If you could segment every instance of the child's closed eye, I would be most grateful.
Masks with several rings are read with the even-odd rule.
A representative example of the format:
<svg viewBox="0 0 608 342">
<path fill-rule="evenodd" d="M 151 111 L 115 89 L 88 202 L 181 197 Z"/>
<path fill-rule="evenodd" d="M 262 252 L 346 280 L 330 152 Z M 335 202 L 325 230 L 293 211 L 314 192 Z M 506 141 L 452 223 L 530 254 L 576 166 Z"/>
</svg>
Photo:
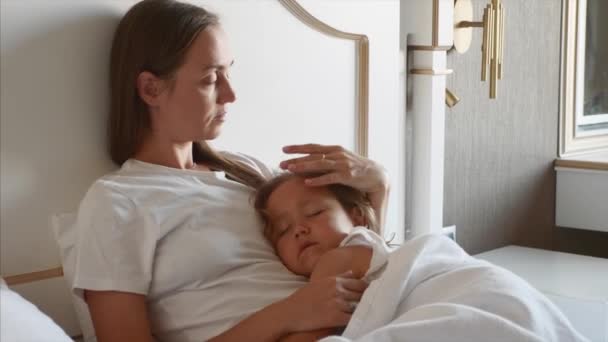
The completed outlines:
<svg viewBox="0 0 608 342">
<path fill-rule="evenodd" d="M 283 236 L 291 229 L 291 225 L 283 225 L 281 226 L 277 226 L 275 229 L 275 240 L 277 240 L 279 239 Z"/>
<path fill-rule="evenodd" d="M 317 216 L 321 214 L 326 210 L 324 209 L 315 209 L 317 210 L 313 210 L 306 215 L 308 217 L 312 217 Z"/>
</svg>

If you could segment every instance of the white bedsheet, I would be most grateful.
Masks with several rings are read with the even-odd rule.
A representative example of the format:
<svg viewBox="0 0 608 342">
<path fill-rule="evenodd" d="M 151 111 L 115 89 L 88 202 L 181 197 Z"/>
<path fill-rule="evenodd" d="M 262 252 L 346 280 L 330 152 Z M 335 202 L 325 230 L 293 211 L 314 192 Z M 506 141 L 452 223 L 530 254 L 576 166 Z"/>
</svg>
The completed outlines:
<svg viewBox="0 0 608 342">
<path fill-rule="evenodd" d="M 506 270 L 470 256 L 451 240 L 440 235 L 426 235 L 409 241 L 389 255 L 387 268 L 381 277 L 370 284 L 342 336 L 333 336 L 321 340 L 326 342 L 347 341 L 475 341 L 548 341 L 555 342 L 588 341 L 574 329 L 563 314 L 543 295 L 520 278 Z"/>
<path fill-rule="evenodd" d="M 73 342 L 56 323 L 34 305 L 15 292 L 7 286 L 3 279 L 0 278 L 0 341 L 5 342 Z"/>
</svg>

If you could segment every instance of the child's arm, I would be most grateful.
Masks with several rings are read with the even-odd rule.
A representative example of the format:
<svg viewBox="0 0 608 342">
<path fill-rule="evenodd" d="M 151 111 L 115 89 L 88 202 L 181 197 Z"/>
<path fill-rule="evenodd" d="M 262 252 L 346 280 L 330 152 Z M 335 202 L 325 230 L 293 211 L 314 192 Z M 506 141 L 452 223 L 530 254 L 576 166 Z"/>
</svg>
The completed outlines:
<svg viewBox="0 0 608 342">
<path fill-rule="evenodd" d="M 330 276 L 342 274 L 348 271 L 352 271 L 356 278 L 362 278 L 366 273 L 370 263 L 372 255 L 372 248 L 361 246 L 348 246 L 334 249 L 324 254 L 317 263 L 310 277 L 311 281 Z M 335 334 L 336 328 L 327 328 L 306 332 L 294 333 L 284 337 L 279 341 L 283 342 L 303 342 L 316 341 L 322 338 Z"/>
<path fill-rule="evenodd" d="M 311 282 L 321 278 L 338 275 L 352 270 L 356 278 L 362 278 L 369 268 L 372 256 L 372 250 L 370 247 L 360 246 L 347 246 L 334 249 L 325 253 L 317 263 L 310 277 Z"/>
</svg>

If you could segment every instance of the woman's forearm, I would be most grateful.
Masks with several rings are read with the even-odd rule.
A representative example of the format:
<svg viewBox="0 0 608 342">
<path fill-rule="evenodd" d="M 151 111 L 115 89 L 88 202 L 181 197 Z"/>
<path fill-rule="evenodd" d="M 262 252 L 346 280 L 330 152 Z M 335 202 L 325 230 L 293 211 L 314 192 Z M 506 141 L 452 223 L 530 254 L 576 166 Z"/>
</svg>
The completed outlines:
<svg viewBox="0 0 608 342">
<path fill-rule="evenodd" d="M 296 333 L 290 334 L 280 339 L 280 342 L 312 342 L 317 341 L 325 337 L 330 336 L 336 334 L 336 328 L 326 328 L 312 331 Z"/>
<path fill-rule="evenodd" d="M 288 326 L 289 318 L 285 311 L 281 307 L 282 301 L 272 304 L 257 312 L 240 322 L 235 326 L 221 334 L 209 340 L 211 342 L 245 341 L 250 340 L 254 337 L 256 341 L 277 341 L 283 336 L 291 332 Z"/>
<path fill-rule="evenodd" d="M 318 330 L 324 328 L 345 326 L 349 322 L 352 312 L 352 307 L 346 303 L 360 297 L 368 284 L 364 280 L 357 279 L 351 274 L 344 274 L 336 277 L 326 277 L 307 284 L 293 293 L 288 297 L 264 308 L 245 319 L 232 328 L 210 340 L 215 342 L 222 341 L 241 341 L 254 339 L 258 341 L 276 341 L 288 334 L 302 332 Z"/>
<path fill-rule="evenodd" d="M 388 199 L 390 188 L 389 184 L 387 182 L 384 187 L 374 192 L 368 193 L 369 199 L 372 206 L 376 215 L 380 235 L 382 235 L 384 229 L 384 225 L 388 203 Z"/>
</svg>

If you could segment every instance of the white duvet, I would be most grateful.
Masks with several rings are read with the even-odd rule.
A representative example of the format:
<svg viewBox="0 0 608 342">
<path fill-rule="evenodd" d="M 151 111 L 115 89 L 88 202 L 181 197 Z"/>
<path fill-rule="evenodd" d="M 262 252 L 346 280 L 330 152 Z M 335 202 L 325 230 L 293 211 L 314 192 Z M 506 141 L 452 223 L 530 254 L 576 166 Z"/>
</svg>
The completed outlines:
<svg viewBox="0 0 608 342">
<path fill-rule="evenodd" d="M 388 263 L 381 277 L 370 284 L 342 336 L 333 336 L 321 340 L 326 342 L 343 341 L 468 341 L 507 341 L 512 342 L 541 341 L 562 342 L 587 340 L 574 329 L 562 313 L 543 295 L 523 280 L 506 270 L 470 256 L 450 239 L 437 235 L 425 235 L 411 240 L 388 255 Z"/>
<path fill-rule="evenodd" d="M 34 305 L 25 299 L 19 294 L 8 287 L 2 278 L 0 278 L 0 342 L 73 342 L 56 323 Z"/>
</svg>

